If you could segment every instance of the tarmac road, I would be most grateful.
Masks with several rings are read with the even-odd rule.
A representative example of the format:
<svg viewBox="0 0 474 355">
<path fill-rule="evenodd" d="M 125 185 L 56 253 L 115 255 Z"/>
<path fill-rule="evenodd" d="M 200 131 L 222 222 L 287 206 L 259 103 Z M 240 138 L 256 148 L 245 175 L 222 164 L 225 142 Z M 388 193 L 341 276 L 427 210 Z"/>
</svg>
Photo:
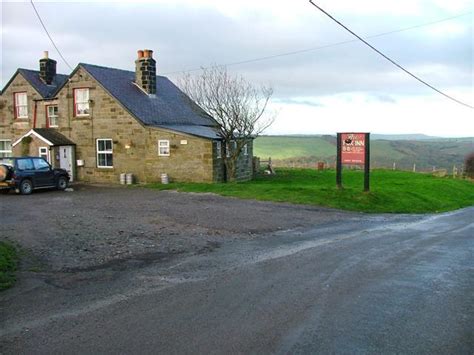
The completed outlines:
<svg viewBox="0 0 474 355">
<path fill-rule="evenodd" d="M 206 254 L 174 259 L 156 264 L 138 264 L 123 271 L 99 270 L 74 275 L 74 282 L 58 284 L 48 288 L 39 283 L 23 290 L 10 292 L 0 300 L 3 304 L 0 332 L 0 353 L 10 354 L 99 353 L 259 353 L 383 353 L 472 354 L 474 350 L 474 207 L 444 214 L 421 216 L 386 216 L 362 215 L 352 219 L 311 228 L 273 232 L 256 239 L 233 242 Z"/>
</svg>

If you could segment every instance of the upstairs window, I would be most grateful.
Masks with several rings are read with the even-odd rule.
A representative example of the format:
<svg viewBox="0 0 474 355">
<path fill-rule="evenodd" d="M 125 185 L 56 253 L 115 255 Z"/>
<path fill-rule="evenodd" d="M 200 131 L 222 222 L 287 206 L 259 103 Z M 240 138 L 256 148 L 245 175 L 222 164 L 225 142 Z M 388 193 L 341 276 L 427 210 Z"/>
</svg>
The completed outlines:
<svg viewBox="0 0 474 355">
<path fill-rule="evenodd" d="M 81 88 L 79 89 L 74 89 L 74 110 L 75 116 L 88 116 L 90 111 L 89 102 L 89 89 L 87 88 Z"/>
<path fill-rule="evenodd" d="M 47 107 L 47 119 L 48 127 L 58 127 L 58 106 L 56 105 L 50 105 L 48 106 Z"/>
<path fill-rule="evenodd" d="M 15 118 L 28 118 L 27 92 L 19 92 L 18 93 L 14 93 L 15 116 Z"/>
<path fill-rule="evenodd" d="M 12 155 L 12 144 L 11 140 L 0 140 L 0 158 L 5 157 L 11 157 Z"/>
<path fill-rule="evenodd" d="M 161 156 L 170 156 L 170 144 L 169 140 L 159 140 L 158 143 L 158 155 Z"/>
<path fill-rule="evenodd" d="M 97 167 L 100 168 L 113 168 L 113 144 L 112 139 L 97 139 Z"/>
<path fill-rule="evenodd" d="M 248 144 L 245 144 L 243 147 L 242 151 L 243 149 L 243 152 L 244 156 L 248 156 Z"/>
</svg>

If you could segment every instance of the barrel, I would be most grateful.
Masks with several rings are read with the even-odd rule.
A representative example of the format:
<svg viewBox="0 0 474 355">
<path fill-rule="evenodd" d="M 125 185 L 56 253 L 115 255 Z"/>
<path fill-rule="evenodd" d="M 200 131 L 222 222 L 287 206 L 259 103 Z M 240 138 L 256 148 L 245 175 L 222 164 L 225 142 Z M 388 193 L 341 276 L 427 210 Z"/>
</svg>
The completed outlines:
<svg viewBox="0 0 474 355">
<path fill-rule="evenodd" d="M 126 176 L 126 184 L 128 185 L 133 184 L 133 174 L 131 173 L 127 173 Z"/>
<path fill-rule="evenodd" d="M 126 175 L 125 173 L 121 173 L 120 176 L 120 184 L 125 185 L 126 183 Z"/>
<path fill-rule="evenodd" d="M 169 183 L 169 179 L 168 174 L 164 173 L 162 173 L 161 176 L 161 183 L 163 184 L 167 184 Z"/>
</svg>

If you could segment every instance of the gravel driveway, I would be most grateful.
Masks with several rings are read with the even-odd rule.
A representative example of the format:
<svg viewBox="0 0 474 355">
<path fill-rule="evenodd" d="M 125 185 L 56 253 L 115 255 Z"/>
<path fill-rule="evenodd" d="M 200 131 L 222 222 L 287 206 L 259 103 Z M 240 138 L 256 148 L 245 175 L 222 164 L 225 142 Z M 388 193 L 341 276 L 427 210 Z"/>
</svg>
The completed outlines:
<svg viewBox="0 0 474 355">
<path fill-rule="evenodd" d="M 341 220 L 355 214 L 322 208 L 236 199 L 209 194 L 180 193 L 172 191 L 159 191 L 142 188 L 135 188 L 76 185 L 73 192 L 40 191 L 26 197 L 13 194 L 0 196 L 0 240 L 9 240 L 19 243 L 28 257 L 24 257 L 23 268 L 68 272 L 92 270 L 96 268 L 105 268 L 125 260 L 157 261 L 181 254 L 209 253 L 223 243 L 245 238 L 254 238 L 261 234 L 283 229 L 301 228 Z"/>
</svg>

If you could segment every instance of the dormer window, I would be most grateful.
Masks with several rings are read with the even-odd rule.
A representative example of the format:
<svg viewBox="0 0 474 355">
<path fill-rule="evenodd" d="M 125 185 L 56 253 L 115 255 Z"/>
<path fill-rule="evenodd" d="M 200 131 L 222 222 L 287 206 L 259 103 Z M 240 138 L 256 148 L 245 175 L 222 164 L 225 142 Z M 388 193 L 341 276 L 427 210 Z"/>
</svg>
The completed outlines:
<svg viewBox="0 0 474 355">
<path fill-rule="evenodd" d="M 15 118 L 28 118 L 27 92 L 19 92 L 18 93 L 14 93 L 14 98 L 15 114 Z"/>
<path fill-rule="evenodd" d="M 89 102 L 89 89 L 87 88 L 79 88 L 73 90 L 74 92 L 74 110 L 75 116 L 88 116 L 90 111 Z"/>
</svg>

